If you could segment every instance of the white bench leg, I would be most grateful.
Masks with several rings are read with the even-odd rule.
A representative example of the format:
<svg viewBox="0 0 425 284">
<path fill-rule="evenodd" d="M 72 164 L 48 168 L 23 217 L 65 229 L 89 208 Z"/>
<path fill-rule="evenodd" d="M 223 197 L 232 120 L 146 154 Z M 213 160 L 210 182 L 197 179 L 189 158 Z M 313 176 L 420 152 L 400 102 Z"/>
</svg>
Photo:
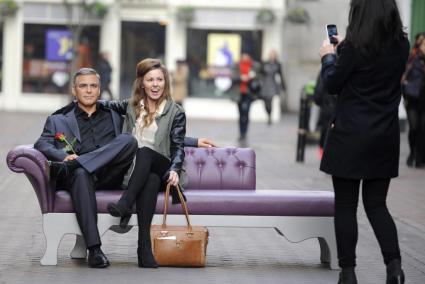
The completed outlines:
<svg viewBox="0 0 425 284">
<path fill-rule="evenodd" d="M 337 251 L 336 244 L 336 240 L 334 235 L 329 235 L 325 237 L 320 237 L 318 238 L 321 251 L 321 255 L 320 258 L 322 263 L 329 263 L 331 269 L 340 269 L 338 265 Z"/>
<path fill-rule="evenodd" d="M 80 235 L 76 235 L 76 242 L 74 247 L 70 254 L 71 258 L 76 259 L 85 259 L 87 256 L 87 251 L 85 242 L 84 238 Z"/>
<path fill-rule="evenodd" d="M 60 242 L 64 234 L 64 232 L 56 227 L 54 220 L 51 220 L 47 215 L 43 215 L 43 231 L 45 236 L 46 244 L 46 248 L 43 256 L 39 262 L 43 265 L 57 265 L 57 253 Z"/>
</svg>

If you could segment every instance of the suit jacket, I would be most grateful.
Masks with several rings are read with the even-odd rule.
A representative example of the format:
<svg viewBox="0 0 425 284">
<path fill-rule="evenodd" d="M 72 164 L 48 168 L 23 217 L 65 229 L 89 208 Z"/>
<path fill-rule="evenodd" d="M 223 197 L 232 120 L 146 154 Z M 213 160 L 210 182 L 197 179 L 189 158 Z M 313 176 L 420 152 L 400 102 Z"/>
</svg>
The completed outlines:
<svg viewBox="0 0 425 284">
<path fill-rule="evenodd" d="M 66 145 L 66 143 L 55 140 L 56 133 L 63 133 L 70 143 L 76 137 L 76 142 L 73 148 L 78 153 L 80 149 L 81 138 L 76 117 L 74 111 L 75 107 L 75 103 L 71 103 L 71 104 L 57 111 L 48 117 L 41 135 L 34 145 L 34 147 L 43 153 L 49 160 L 62 161 L 68 154 L 63 149 Z M 118 136 L 121 132 L 121 116 L 116 112 L 110 109 L 107 109 L 111 112 L 112 120 L 114 125 L 115 135 Z"/>
<path fill-rule="evenodd" d="M 375 58 L 364 58 L 350 43 L 342 42 L 338 49 L 338 57 L 332 53 L 323 57 L 321 74 L 324 85 L 330 94 L 338 94 L 335 113 L 326 139 L 324 153 L 320 168 L 324 172 L 340 177 L 357 179 L 390 178 L 398 175 L 400 135 L 398 113 L 401 96 L 401 87 L 400 80 L 405 68 L 409 51 L 409 40 L 405 39 L 401 42 L 387 45 L 382 54 Z"/>
</svg>

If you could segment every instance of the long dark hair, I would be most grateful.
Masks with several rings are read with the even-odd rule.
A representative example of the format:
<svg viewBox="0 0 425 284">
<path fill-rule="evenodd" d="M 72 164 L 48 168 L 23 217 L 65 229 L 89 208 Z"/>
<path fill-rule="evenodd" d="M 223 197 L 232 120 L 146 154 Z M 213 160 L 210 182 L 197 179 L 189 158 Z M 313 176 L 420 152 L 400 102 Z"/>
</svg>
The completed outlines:
<svg viewBox="0 0 425 284">
<path fill-rule="evenodd" d="M 404 32 L 398 9 L 395 0 L 351 0 L 350 6 L 349 21 L 346 33 L 346 41 L 352 44 L 355 48 L 359 50 L 362 55 L 369 58 L 377 56 L 387 47 L 394 42 L 400 42 L 406 35 Z"/>
</svg>

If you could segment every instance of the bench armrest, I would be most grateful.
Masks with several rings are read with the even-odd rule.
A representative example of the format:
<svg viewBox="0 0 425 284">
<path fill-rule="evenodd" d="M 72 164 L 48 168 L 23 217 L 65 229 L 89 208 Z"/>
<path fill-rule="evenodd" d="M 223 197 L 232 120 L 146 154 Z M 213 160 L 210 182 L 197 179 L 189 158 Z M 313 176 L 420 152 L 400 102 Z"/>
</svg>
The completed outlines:
<svg viewBox="0 0 425 284">
<path fill-rule="evenodd" d="M 7 166 L 13 171 L 17 173 L 24 173 L 29 180 L 37 196 L 42 214 L 51 212 L 53 208 L 54 196 L 54 187 L 46 173 L 45 168 L 47 159 L 41 152 L 33 148 L 33 145 L 21 145 L 16 147 L 7 154 Z"/>
</svg>

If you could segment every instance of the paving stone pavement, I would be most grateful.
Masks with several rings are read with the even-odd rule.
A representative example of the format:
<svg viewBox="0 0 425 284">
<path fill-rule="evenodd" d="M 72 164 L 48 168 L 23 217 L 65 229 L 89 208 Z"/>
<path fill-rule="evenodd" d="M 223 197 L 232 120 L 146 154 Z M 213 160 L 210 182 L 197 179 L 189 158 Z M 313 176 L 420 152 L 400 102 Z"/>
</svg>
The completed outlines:
<svg viewBox="0 0 425 284">
<path fill-rule="evenodd" d="M 103 236 L 103 248 L 112 265 L 106 269 L 99 270 L 87 268 L 86 261 L 73 260 L 68 257 L 74 241 L 74 236 L 65 236 L 59 248 L 57 266 L 40 266 L 39 261 L 45 246 L 41 225 L 41 216 L 36 197 L 27 179 L 21 174 L 11 173 L 5 162 L 7 152 L 16 145 L 33 143 L 40 133 L 47 114 L 0 112 L 0 159 L 0 196 L 1 200 L 0 233 L 0 283 L 168 283 L 172 281 L 178 283 L 337 283 L 338 271 L 330 270 L 319 262 L 319 246 L 317 240 L 308 240 L 294 244 L 287 241 L 272 229 L 246 228 L 227 228 L 215 227 L 209 228 L 211 237 L 207 254 L 207 268 L 162 268 L 154 270 L 138 269 L 136 253 L 137 228 L 133 228 L 129 233 L 121 235 L 110 231 Z M 257 189 L 332 190 L 330 178 L 318 170 L 319 160 L 316 146 L 309 146 L 306 151 L 305 162 L 301 164 L 295 162 L 297 115 L 285 115 L 282 121 L 269 127 L 263 123 L 250 124 L 248 145 L 255 149 L 257 157 Z M 406 134 L 402 133 L 400 176 L 392 181 L 388 203 L 398 228 L 407 283 L 425 284 L 425 174 L 425 170 L 407 168 L 404 162 L 407 156 Z M 359 210 L 359 241 L 357 250 L 358 262 L 357 272 L 359 283 L 371 284 L 385 283 L 385 270 L 377 243 L 361 204 Z M 220 146 L 237 145 L 238 134 L 236 121 L 188 120 L 188 135 L 212 137 Z"/>
</svg>

